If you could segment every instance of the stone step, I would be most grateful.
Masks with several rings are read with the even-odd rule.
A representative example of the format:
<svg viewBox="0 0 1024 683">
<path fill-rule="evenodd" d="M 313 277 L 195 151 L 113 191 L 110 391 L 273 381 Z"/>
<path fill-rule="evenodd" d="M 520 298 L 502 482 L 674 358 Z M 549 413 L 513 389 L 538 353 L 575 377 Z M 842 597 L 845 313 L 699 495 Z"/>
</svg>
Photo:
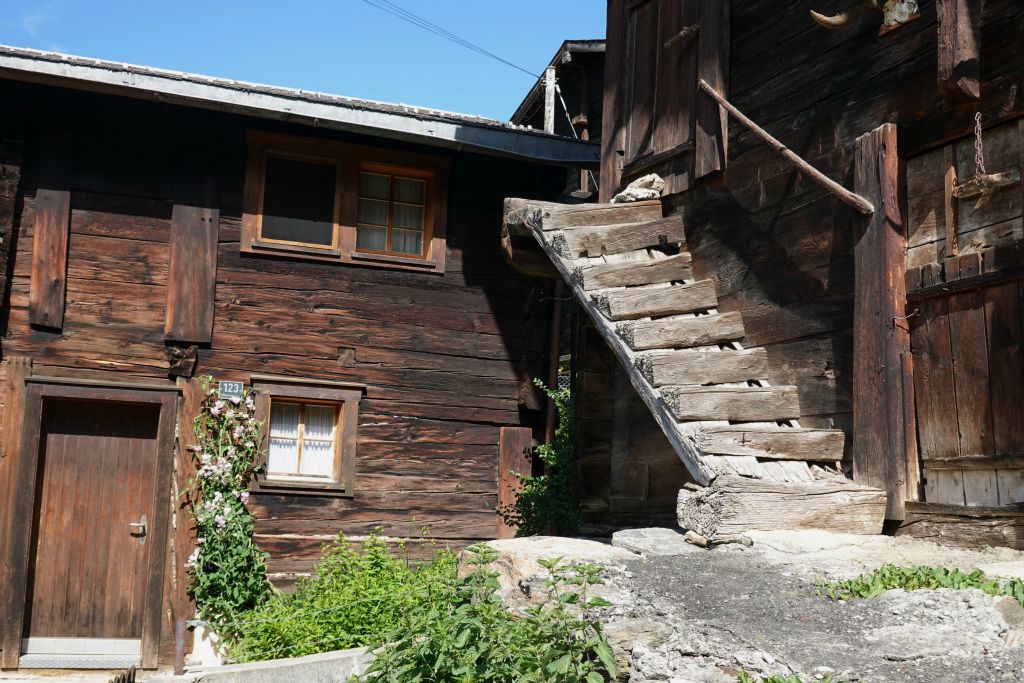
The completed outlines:
<svg viewBox="0 0 1024 683">
<path fill-rule="evenodd" d="M 587 291 L 605 288 L 636 286 L 692 279 L 691 256 L 687 251 L 669 257 L 658 259 L 632 260 L 615 263 L 606 263 L 595 265 L 583 265 L 574 267 L 573 276 L 583 289 Z"/>
<path fill-rule="evenodd" d="M 622 322 L 617 325 L 617 332 L 626 344 L 635 351 L 657 349 L 687 348 L 740 340 L 744 335 L 744 328 L 740 314 L 735 312 L 697 316 L 672 317 L 632 322 Z"/>
<path fill-rule="evenodd" d="M 742 422 L 774 421 L 800 418 L 797 388 L 793 386 L 753 387 L 739 387 L 717 386 L 705 387 L 683 386 L 667 386 L 660 389 L 663 399 L 678 422 L 724 420 Z"/>
<path fill-rule="evenodd" d="M 611 320 L 638 319 L 648 317 L 659 317 L 703 311 L 717 307 L 718 303 L 713 280 L 702 280 L 694 283 L 654 288 L 634 288 L 593 294 L 592 298 L 599 309 Z"/>
<path fill-rule="evenodd" d="M 789 427 L 773 425 L 739 425 L 709 427 L 697 433 L 696 438 L 698 445 L 703 452 L 718 455 L 746 455 L 775 460 L 826 461 L 835 462 L 843 459 L 845 436 L 842 430 Z"/>
<path fill-rule="evenodd" d="M 636 364 L 651 386 L 719 384 L 758 380 L 767 378 L 767 351 L 761 347 L 747 350 L 718 350 L 708 351 L 686 350 L 653 351 L 640 354 L 636 360 Z"/>
<path fill-rule="evenodd" d="M 584 256 L 596 256 L 626 252 L 651 247 L 677 247 L 685 241 L 682 218 L 679 214 L 670 217 L 639 223 L 629 223 L 600 226 L 591 226 L 562 231 L 551 240 L 557 253 L 566 258 L 575 259 Z"/>
</svg>

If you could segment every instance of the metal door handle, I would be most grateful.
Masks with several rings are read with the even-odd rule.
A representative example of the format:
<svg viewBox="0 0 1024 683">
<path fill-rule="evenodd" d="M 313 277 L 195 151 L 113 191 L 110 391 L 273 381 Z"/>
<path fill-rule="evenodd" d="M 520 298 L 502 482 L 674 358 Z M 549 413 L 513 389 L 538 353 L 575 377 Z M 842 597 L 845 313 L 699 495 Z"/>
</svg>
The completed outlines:
<svg viewBox="0 0 1024 683">
<path fill-rule="evenodd" d="M 138 523 L 128 523 L 129 527 L 136 530 L 129 535 L 131 535 L 138 538 L 140 545 L 144 545 L 147 533 L 147 517 L 144 513 Z"/>
</svg>

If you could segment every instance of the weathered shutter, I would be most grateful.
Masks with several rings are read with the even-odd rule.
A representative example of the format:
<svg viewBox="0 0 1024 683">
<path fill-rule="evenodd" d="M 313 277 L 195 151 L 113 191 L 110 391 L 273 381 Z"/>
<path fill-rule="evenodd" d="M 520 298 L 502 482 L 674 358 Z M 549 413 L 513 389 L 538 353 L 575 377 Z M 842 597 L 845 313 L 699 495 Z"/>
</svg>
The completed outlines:
<svg viewBox="0 0 1024 683">
<path fill-rule="evenodd" d="M 217 259 L 217 239 L 219 220 L 219 203 L 215 174 L 209 165 L 201 162 L 202 157 L 187 155 L 179 164 L 175 188 L 175 201 L 173 206 L 170 239 L 170 251 L 165 322 L 165 337 L 169 340 L 186 342 L 207 343 L 212 340 Z"/>
<path fill-rule="evenodd" d="M 725 94 L 728 71 L 728 27 L 729 9 L 727 0 L 610 0 L 608 17 L 602 174 L 602 200 L 607 200 L 623 182 L 652 171 L 666 177 L 668 193 L 686 189 L 693 180 L 725 167 L 725 113 L 697 87 L 701 77 Z"/>
<path fill-rule="evenodd" d="M 72 171 L 72 134 L 67 130 L 45 130 L 40 133 L 32 264 L 29 304 L 29 320 L 32 325 L 60 329 L 63 324 L 66 293 L 66 281 L 70 217 L 70 191 Z"/>
</svg>

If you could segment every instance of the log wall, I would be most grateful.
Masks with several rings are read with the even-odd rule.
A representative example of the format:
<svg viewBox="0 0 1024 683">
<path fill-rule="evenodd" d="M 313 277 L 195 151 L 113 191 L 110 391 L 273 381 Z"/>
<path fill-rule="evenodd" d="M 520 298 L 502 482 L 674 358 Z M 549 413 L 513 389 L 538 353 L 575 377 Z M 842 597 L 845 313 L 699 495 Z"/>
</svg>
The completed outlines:
<svg viewBox="0 0 1024 683">
<path fill-rule="evenodd" d="M 167 379 L 169 364 L 165 333 L 175 181 L 180 156 L 201 152 L 220 190 L 212 339 L 199 345 L 196 373 L 249 383 L 251 373 L 364 383 L 368 389 L 360 406 L 354 498 L 255 493 L 252 498 L 260 544 L 271 553 L 271 570 L 285 580 L 310 568 L 322 542 L 342 531 L 350 535 L 382 534 L 459 545 L 496 535 L 499 433 L 503 426 L 542 427 L 541 398 L 528 382 L 546 368 L 548 285 L 512 273 L 499 252 L 502 198 L 509 195 L 552 199 L 562 187 L 565 172 L 508 160 L 440 152 L 453 157 L 448 204 L 447 265 L 444 276 L 239 254 L 247 128 L 309 135 L 313 130 L 232 116 L 8 82 L 0 83 L 0 102 L 18 102 L 28 113 L 19 123 L 27 129 L 21 215 L 15 229 L 8 307 L 4 308 L 3 356 L 28 356 L 47 372 L 87 376 L 93 372 L 115 373 L 123 379 Z M 36 160 L 39 129 L 65 130 L 72 140 L 67 288 L 61 330 L 29 326 L 33 236 L 39 224 Z M 429 153 L 428 149 L 315 130 L 322 137 Z"/>
</svg>

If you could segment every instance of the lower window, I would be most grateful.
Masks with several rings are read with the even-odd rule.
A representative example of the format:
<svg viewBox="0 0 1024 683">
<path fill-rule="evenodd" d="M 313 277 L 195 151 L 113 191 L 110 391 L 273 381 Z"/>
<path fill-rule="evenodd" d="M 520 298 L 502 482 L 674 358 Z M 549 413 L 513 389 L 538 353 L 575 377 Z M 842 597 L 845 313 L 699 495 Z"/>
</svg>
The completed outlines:
<svg viewBox="0 0 1024 683">
<path fill-rule="evenodd" d="M 266 426 L 264 470 L 257 479 L 255 488 L 259 490 L 286 489 L 290 492 L 329 493 L 351 494 L 353 482 L 358 406 L 362 393 L 360 386 L 341 383 L 315 383 L 276 378 L 272 381 L 258 379 L 254 375 L 253 384 L 259 391 L 260 416 Z"/>
</svg>

